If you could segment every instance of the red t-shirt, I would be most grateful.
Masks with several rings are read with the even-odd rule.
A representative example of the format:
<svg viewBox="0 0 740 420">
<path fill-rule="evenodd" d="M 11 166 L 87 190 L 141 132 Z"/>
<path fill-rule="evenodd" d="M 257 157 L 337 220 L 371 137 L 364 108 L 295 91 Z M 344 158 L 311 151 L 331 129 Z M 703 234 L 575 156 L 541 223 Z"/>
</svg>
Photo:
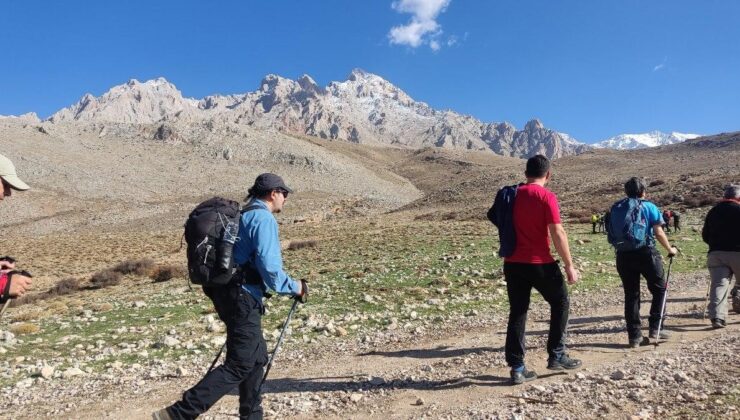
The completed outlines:
<svg viewBox="0 0 740 420">
<path fill-rule="evenodd" d="M 561 223 L 558 201 L 554 193 L 543 187 L 536 184 L 525 184 L 518 188 L 513 208 L 513 219 L 516 235 L 516 247 L 514 252 L 510 257 L 504 258 L 505 262 L 540 264 L 551 263 L 555 261 L 550 252 L 550 239 L 548 225 Z"/>
</svg>

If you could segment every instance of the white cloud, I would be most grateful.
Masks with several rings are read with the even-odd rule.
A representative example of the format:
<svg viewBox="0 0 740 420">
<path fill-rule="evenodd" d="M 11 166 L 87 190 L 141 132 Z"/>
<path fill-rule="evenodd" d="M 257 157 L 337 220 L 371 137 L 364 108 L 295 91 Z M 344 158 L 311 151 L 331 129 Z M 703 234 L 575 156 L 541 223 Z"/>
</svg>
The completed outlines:
<svg viewBox="0 0 740 420">
<path fill-rule="evenodd" d="M 391 44 L 407 45 L 414 48 L 427 44 L 434 52 L 442 48 L 438 38 L 442 33 L 440 26 L 436 20 L 439 14 L 445 11 L 451 0 L 399 0 L 393 2 L 391 7 L 399 13 L 407 13 L 412 14 L 411 20 L 405 25 L 396 26 L 391 29 L 388 34 Z"/>
<path fill-rule="evenodd" d="M 665 57 L 661 63 L 655 66 L 654 67 L 652 71 L 655 72 L 662 70 L 664 68 L 665 68 L 667 61 L 667 57 Z"/>
</svg>

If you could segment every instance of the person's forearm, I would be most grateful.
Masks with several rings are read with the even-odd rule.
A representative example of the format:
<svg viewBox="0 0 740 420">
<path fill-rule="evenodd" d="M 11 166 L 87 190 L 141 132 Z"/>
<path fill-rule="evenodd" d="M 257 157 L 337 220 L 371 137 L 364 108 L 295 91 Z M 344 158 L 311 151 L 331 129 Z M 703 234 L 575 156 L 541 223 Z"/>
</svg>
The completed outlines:
<svg viewBox="0 0 740 420">
<path fill-rule="evenodd" d="M 282 270 L 282 266 L 272 264 L 264 265 L 258 263 L 258 271 L 259 271 L 264 284 L 268 289 L 278 294 L 285 295 L 295 295 L 300 293 L 301 285 Z"/>
<path fill-rule="evenodd" d="M 561 225 L 552 229 L 551 233 L 554 246 L 558 254 L 562 260 L 565 266 L 569 266 L 573 265 L 571 254 L 569 248 L 567 234 Z"/>
</svg>

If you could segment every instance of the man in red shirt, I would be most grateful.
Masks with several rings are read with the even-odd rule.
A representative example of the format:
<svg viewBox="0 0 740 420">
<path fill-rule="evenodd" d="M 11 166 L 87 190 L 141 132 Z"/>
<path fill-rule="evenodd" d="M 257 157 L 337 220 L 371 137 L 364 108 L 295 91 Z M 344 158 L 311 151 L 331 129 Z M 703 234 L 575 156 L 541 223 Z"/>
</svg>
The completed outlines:
<svg viewBox="0 0 740 420">
<path fill-rule="evenodd" d="M 580 360 L 570 358 L 565 352 L 565 334 L 568 322 L 569 303 L 568 292 L 559 264 L 551 255 L 549 243 L 551 236 L 557 253 L 563 261 L 568 284 L 576 284 L 580 275 L 573 264 L 569 249 L 567 235 L 562 225 L 557 197 L 545 187 L 551 176 L 550 162 L 545 156 L 537 155 L 527 161 L 525 173 L 528 182 L 518 187 L 513 206 L 513 222 L 516 235 L 516 246 L 513 253 L 504 259 L 504 272 L 510 306 L 510 310 L 505 348 L 506 361 L 511 368 L 511 379 L 515 385 L 537 378 L 536 372 L 526 369 L 524 361 L 525 347 L 525 326 L 532 288 L 536 289 L 551 306 L 550 326 L 547 345 L 548 357 L 548 369 L 554 370 L 573 369 L 582 365 Z"/>
</svg>

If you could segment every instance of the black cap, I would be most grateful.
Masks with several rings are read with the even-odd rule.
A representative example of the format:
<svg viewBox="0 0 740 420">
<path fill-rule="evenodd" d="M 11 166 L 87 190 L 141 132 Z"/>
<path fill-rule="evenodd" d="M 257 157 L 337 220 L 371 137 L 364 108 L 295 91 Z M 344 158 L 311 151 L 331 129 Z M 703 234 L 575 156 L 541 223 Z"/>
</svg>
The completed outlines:
<svg viewBox="0 0 740 420">
<path fill-rule="evenodd" d="M 272 173 L 263 173 L 256 178 L 253 186 L 248 191 L 250 195 L 256 195 L 278 189 L 284 190 L 291 194 L 294 191 L 288 187 L 280 176 Z"/>
</svg>

